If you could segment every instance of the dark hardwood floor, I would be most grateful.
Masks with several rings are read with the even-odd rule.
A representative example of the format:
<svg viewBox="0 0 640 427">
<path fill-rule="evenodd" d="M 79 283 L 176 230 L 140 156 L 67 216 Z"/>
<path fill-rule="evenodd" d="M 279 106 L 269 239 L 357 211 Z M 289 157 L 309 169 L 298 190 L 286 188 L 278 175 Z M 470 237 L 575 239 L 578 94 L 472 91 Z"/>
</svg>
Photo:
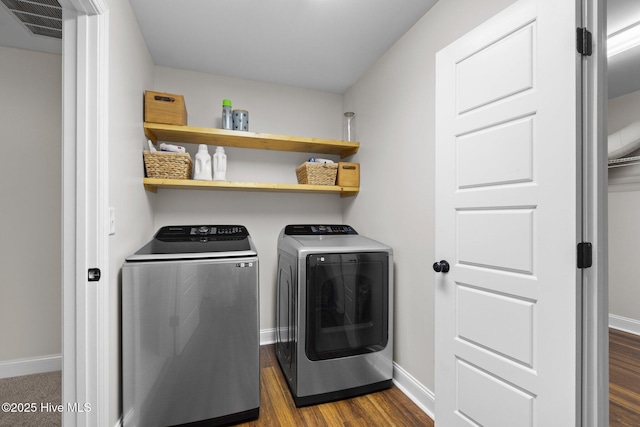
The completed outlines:
<svg viewBox="0 0 640 427">
<path fill-rule="evenodd" d="M 434 427 L 434 422 L 395 386 L 387 390 L 340 401 L 300 408 L 295 407 L 285 380 L 278 365 L 275 355 L 275 345 L 261 346 L 261 398 L 260 419 L 239 425 L 244 426 L 305 426 L 309 427 L 322 426 L 343 426 L 347 427 L 364 426 L 415 426 Z M 610 329 L 609 335 L 610 379 L 610 427 L 640 427 L 640 337 L 626 332 Z"/>
<path fill-rule="evenodd" d="M 434 427 L 434 422 L 424 412 L 395 386 L 387 390 L 329 403 L 316 405 L 300 408 L 296 408 L 285 380 L 276 359 L 274 345 L 261 346 L 260 360 L 261 366 L 261 402 L 259 419 L 251 422 L 239 424 L 241 426 L 293 426 L 297 427 L 334 426 L 356 427 L 387 426 L 415 426 Z"/>
<path fill-rule="evenodd" d="M 613 329 L 609 330 L 609 356 L 610 360 L 609 364 L 610 386 L 609 395 L 610 427 L 640 427 L 640 337 L 632 334 Z"/>
</svg>

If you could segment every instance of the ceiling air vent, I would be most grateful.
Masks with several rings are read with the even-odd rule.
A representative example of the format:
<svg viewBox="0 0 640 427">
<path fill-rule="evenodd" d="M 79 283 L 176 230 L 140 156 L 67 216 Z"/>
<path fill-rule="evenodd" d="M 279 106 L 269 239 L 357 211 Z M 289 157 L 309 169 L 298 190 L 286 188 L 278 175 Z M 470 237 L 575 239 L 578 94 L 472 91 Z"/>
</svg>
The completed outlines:
<svg viewBox="0 0 640 427">
<path fill-rule="evenodd" d="M 61 39 L 62 39 L 62 9 L 57 0 L 0 0 L 32 34 Z"/>
</svg>

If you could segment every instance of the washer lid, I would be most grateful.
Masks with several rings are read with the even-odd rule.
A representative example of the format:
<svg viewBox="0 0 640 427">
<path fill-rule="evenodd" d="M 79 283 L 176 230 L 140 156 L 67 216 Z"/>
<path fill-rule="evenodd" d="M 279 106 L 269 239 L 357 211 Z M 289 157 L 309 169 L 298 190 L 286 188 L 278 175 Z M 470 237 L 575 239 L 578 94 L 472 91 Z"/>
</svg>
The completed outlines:
<svg viewBox="0 0 640 427">
<path fill-rule="evenodd" d="M 199 258 L 253 256 L 257 255 L 247 230 L 244 226 L 234 225 L 196 225 L 192 226 L 166 226 L 161 228 L 150 242 L 140 249 L 134 254 L 127 258 L 128 261 Z"/>
</svg>

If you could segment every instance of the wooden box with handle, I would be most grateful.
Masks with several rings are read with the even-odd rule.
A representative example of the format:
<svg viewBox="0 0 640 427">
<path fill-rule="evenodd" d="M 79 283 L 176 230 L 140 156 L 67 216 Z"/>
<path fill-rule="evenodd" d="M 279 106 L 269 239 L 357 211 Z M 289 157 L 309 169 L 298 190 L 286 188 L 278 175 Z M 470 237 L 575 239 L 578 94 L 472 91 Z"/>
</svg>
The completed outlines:
<svg viewBox="0 0 640 427">
<path fill-rule="evenodd" d="M 344 187 L 359 187 L 360 173 L 360 167 L 359 163 L 339 162 L 336 181 L 336 185 Z"/>
<path fill-rule="evenodd" d="M 183 95 L 178 95 L 160 92 L 149 91 L 145 91 L 144 102 L 144 121 L 147 122 L 176 125 L 187 125 L 187 111 Z"/>
</svg>

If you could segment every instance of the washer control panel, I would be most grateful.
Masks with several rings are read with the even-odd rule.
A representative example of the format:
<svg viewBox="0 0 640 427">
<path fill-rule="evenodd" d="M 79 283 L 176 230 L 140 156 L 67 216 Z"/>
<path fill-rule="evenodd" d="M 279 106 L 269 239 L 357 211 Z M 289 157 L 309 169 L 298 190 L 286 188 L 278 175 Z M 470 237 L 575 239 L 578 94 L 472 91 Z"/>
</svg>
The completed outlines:
<svg viewBox="0 0 640 427">
<path fill-rule="evenodd" d="M 224 226 L 226 225 L 210 226 L 205 225 L 201 226 L 193 226 L 189 232 L 190 236 L 205 235 L 229 236 L 230 237 L 244 237 L 248 234 L 245 227 L 241 226 Z"/>
<path fill-rule="evenodd" d="M 194 238 L 208 237 L 209 238 L 217 237 L 246 238 L 249 234 L 246 228 L 240 225 L 194 225 L 192 226 L 166 226 L 161 228 L 157 233 L 155 239 L 166 241 L 190 241 Z"/>
<path fill-rule="evenodd" d="M 286 235 L 351 235 L 358 234 L 355 229 L 348 225 L 286 225 L 284 233 Z"/>
</svg>

